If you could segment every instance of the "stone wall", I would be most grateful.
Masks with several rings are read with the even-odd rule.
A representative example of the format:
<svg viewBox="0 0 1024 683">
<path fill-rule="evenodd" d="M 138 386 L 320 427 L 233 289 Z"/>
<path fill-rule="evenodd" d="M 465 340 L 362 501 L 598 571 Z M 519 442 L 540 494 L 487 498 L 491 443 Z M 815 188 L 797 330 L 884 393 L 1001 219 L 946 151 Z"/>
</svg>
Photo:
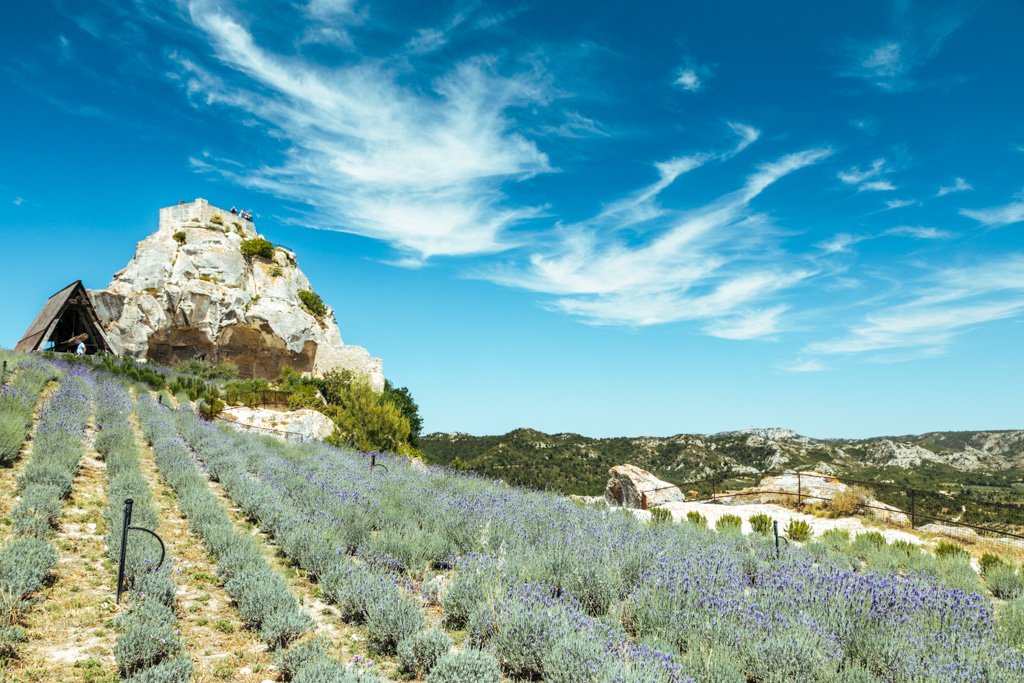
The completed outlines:
<svg viewBox="0 0 1024 683">
<path fill-rule="evenodd" d="M 161 208 L 159 212 L 159 231 L 175 230 L 185 227 L 207 226 L 215 215 L 220 217 L 225 228 L 236 229 L 239 225 L 247 238 L 257 237 L 253 222 L 242 218 L 238 215 L 211 205 L 206 199 L 198 198 L 192 202 Z"/>
</svg>

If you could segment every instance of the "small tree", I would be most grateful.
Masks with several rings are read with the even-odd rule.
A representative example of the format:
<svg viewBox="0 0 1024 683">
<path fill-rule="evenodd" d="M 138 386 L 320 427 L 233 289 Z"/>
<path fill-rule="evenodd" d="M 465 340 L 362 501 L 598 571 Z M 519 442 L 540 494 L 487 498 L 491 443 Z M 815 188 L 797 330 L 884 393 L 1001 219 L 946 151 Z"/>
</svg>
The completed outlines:
<svg viewBox="0 0 1024 683">
<path fill-rule="evenodd" d="M 365 379 L 357 378 L 349 383 L 340 393 L 338 403 L 328 409 L 337 429 L 337 441 L 351 444 L 362 451 L 383 450 L 399 453 L 407 452 L 410 429 L 409 422 L 394 404 L 381 400 L 380 394 L 376 393 Z"/>
<path fill-rule="evenodd" d="M 404 387 L 395 387 L 389 380 L 385 380 L 385 386 L 383 400 L 394 404 L 408 421 L 410 425 L 409 443 L 414 447 L 418 445 L 418 439 L 421 434 L 423 423 L 422 418 L 419 413 L 419 409 L 408 388 Z"/>
<path fill-rule="evenodd" d="M 327 308 L 320 296 L 314 292 L 309 290 L 302 290 L 297 293 L 303 306 L 311 313 L 318 318 L 325 315 Z"/>
<path fill-rule="evenodd" d="M 254 238 L 242 241 L 240 246 L 243 256 L 249 261 L 257 257 L 269 259 L 273 259 L 275 250 L 272 243 L 261 237 Z"/>
</svg>

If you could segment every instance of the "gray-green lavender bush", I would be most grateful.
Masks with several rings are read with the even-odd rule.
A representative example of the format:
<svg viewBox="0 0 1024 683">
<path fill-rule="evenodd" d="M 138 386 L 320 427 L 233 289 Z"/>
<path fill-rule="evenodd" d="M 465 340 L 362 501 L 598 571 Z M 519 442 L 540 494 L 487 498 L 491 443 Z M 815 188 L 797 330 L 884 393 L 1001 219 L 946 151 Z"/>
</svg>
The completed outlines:
<svg viewBox="0 0 1024 683">
<path fill-rule="evenodd" d="M 1000 564 L 990 568 L 984 578 L 985 584 L 994 596 L 1001 599 L 1010 600 L 1017 598 L 1024 594 L 1024 577 L 1013 567 L 1006 564 Z"/>
<path fill-rule="evenodd" d="M 441 658 L 427 677 L 426 683 L 501 683 L 501 673 L 497 662 L 494 657 L 482 652 L 474 650 L 467 650 L 460 653 L 452 653 Z"/>
<path fill-rule="evenodd" d="M 434 628 L 421 631 L 401 641 L 398 646 L 397 653 L 400 661 L 405 670 L 421 678 L 427 675 L 441 657 L 447 654 L 451 650 L 452 640 L 441 630 Z"/>
</svg>

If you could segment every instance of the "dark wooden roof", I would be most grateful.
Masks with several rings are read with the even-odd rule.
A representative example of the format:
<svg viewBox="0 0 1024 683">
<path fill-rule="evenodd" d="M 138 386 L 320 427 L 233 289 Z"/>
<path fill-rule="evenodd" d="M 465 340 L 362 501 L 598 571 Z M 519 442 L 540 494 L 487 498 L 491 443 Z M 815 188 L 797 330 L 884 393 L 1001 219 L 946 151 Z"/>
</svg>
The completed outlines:
<svg viewBox="0 0 1024 683">
<path fill-rule="evenodd" d="M 89 327 L 89 333 L 94 346 L 103 351 L 112 352 L 112 348 L 103 333 L 103 327 L 94 309 L 90 298 L 81 281 L 76 280 L 50 297 L 24 335 L 15 346 L 16 351 L 28 352 L 42 350 L 55 330 L 62 316 L 72 308 L 77 308 L 81 310 Z"/>
</svg>

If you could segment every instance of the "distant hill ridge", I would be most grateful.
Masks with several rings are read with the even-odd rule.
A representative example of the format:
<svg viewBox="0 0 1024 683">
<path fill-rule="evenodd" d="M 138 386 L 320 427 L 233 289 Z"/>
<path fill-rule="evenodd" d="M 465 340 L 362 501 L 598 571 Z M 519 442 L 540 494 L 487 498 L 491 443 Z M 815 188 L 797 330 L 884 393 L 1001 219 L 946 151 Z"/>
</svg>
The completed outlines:
<svg viewBox="0 0 1024 683">
<path fill-rule="evenodd" d="M 979 487 L 1024 491 L 1024 430 L 933 432 L 917 435 L 887 436 L 862 439 L 814 439 L 784 428 L 758 428 L 712 434 L 681 434 L 665 437 L 631 437 L 593 438 L 571 433 L 548 434 L 525 427 L 497 436 L 476 436 L 460 433 L 433 433 L 421 438 L 421 446 L 429 462 L 472 470 L 516 484 L 542 488 L 550 488 L 569 494 L 596 495 L 603 490 L 610 466 L 629 462 L 675 484 L 706 479 L 725 472 L 750 474 L 787 469 L 811 469 L 856 478 L 947 490 L 968 490 Z"/>
</svg>

